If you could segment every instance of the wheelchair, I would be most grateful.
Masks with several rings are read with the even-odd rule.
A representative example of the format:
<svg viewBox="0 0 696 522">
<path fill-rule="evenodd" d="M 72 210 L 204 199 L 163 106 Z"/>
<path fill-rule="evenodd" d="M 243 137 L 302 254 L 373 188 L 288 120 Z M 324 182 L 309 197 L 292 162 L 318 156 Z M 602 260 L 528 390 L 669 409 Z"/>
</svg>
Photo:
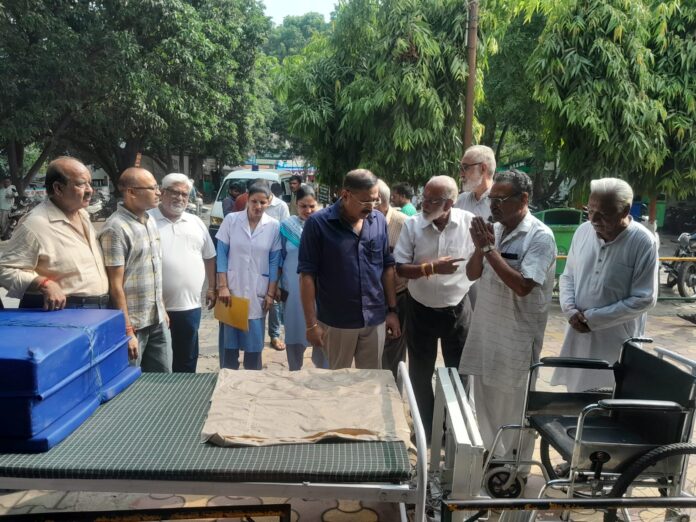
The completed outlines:
<svg viewBox="0 0 696 522">
<path fill-rule="evenodd" d="M 524 489 L 521 470 L 532 465 L 540 467 L 546 483 L 539 496 L 544 497 L 550 489 L 559 490 L 568 497 L 620 497 L 632 493 L 642 496 L 684 496 L 688 456 L 696 453 L 696 444 L 689 443 L 694 424 L 694 412 L 696 408 L 696 363 L 667 350 L 657 348 L 656 355 L 641 348 L 638 343 L 651 343 L 652 339 L 632 338 L 624 341 L 618 362 L 611 364 L 603 360 L 548 357 L 530 367 L 524 410 L 520 424 L 500 427 L 484 467 L 483 487 L 493 498 L 519 497 Z M 596 390 L 580 393 L 540 392 L 531 390 L 535 372 L 542 368 L 557 367 L 613 371 L 615 383 L 613 390 Z M 520 460 L 523 432 L 539 434 L 541 462 Z M 503 433 L 508 430 L 518 430 L 517 450 L 510 459 L 497 459 L 493 456 Z M 670 509 L 667 519 L 687 522 L 690 518 Z M 608 509 L 604 516 L 605 522 L 617 520 L 617 510 Z M 631 520 L 628 511 L 622 510 L 623 520 Z M 560 459 L 555 463 L 550 455 L 554 452 Z M 687 372 L 675 363 L 688 367 Z"/>
</svg>

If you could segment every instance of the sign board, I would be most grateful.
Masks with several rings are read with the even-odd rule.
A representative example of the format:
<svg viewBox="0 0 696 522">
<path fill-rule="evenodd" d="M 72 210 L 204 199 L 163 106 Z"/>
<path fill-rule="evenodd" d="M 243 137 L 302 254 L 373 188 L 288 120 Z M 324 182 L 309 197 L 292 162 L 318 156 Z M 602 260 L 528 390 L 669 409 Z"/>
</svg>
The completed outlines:
<svg viewBox="0 0 696 522">
<path fill-rule="evenodd" d="M 319 203 L 326 204 L 324 205 L 330 204 L 330 189 L 328 185 L 321 184 L 323 185 L 319 185 L 318 192 L 318 199 Z"/>
</svg>

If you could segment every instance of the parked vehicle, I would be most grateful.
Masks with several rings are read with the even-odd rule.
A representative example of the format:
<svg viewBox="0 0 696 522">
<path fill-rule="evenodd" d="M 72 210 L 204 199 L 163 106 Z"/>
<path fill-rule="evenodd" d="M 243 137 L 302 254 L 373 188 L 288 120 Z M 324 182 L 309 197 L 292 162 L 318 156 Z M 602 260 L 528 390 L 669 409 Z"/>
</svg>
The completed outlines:
<svg viewBox="0 0 696 522">
<path fill-rule="evenodd" d="M 106 220 L 116 209 L 116 199 L 112 196 L 106 196 L 102 193 L 98 191 L 94 191 L 90 204 L 86 209 L 90 217 L 90 221 Z"/>
<path fill-rule="evenodd" d="M 672 261 L 661 263 L 668 275 L 666 285 L 671 288 L 677 285 L 680 296 L 689 298 L 696 297 L 696 263 L 687 261 Z M 696 234 L 682 233 L 678 238 L 676 242 L 678 245 L 673 256 L 676 258 L 684 258 L 695 257 L 696 251 Z"/>
<path fill-rule="evenodd" d="M 2 240 L 8 240 L 19 223 L 33 208 L 41 202 L 41 200 L 36 199 L 25 196 L 16 200 L 10 212 L 8 228 Z"/>
<path fill-rule="evenodd" d="M 253 171 L 246 169 L 243 169 L 230 172 L 226 175 L 217 194 L 210 213 L 209 234 L 214 239 L 224 218 L 222 206 L 222 201 L 227 197 L 230 185 L 234 183 L 245 185 L 250 180 L 262 179 L 271 183 L 280 182 L 280 176 L 287 173 L 274 170 L 265 170 Z"/>
</svg>

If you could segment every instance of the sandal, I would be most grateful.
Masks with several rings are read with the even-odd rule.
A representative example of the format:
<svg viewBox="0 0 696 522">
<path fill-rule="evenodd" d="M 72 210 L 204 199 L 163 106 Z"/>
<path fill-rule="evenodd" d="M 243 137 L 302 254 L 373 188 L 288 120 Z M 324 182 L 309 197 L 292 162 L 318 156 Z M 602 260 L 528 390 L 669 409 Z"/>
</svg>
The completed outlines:
<svg viewBox="0 0 696 522">
<path fill-rule="evenodd" d="M 286 349 L 286 346 L 284 342 L 279 338 L 273 338 L 270 343 L 272 348 L 278 351 L 282 351 Z"/>
</svg>

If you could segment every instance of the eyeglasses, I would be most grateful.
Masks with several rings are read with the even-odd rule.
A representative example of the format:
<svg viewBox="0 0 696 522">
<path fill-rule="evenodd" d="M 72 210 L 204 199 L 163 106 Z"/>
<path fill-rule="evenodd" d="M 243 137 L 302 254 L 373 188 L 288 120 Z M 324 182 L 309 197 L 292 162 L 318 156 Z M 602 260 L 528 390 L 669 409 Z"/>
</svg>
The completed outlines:
<svg viewBox="0 0 696 522">
<path fill-rule="evenodd" d="M 424 204 L 432 205 L 433 206 L 438 206 L 448 198 L 440 197 L 442 198 L 426 199 L 425 199 L 421 202 Z"/>
<path fill-rule="evenodd" d="M 156 192 L 160 190 L 160 186 L 158 185 L 154 185 L 152 186 L 139 186 L 127 187 L 129 188 L 139 190 L 147 190 L 154 191 Z"/>
<path fill-rule="evenodd" d="M 511 198 L 521 195 L 521 193 L 514 193 L 514 194 L 504 197 L 488 197 L 490 204 L 495 204 L 499 205 Z"/>
<path fill-rule="evenodd" d="M 484 162 L 476 162 L 478 163 L 473 163 L 469 164 L 465 163 L 461 163 L 459 164 L 459 168 L 461 172 L 466 172 L 469 168 L 478 165 L 480 165 Z"/>
<path fill-rule="evenodd" d="M 178 191 L 168 188 L 164 190 L 173 197 L 178 197 L 183 199 L 187 199 L 189 197 L 189 193 L 188 192 Z"/>
<path fill-rule="evenodd" d="M 381 203 L 381 198 L 378 197 L 377 199 L 369 201 L 362 201 L 358 199 L 354 196 L 355 195 L 351 192 L 348 193 L 362 206 L 366 208 L 374 208 L 380 205 Z"/>
</svg>

